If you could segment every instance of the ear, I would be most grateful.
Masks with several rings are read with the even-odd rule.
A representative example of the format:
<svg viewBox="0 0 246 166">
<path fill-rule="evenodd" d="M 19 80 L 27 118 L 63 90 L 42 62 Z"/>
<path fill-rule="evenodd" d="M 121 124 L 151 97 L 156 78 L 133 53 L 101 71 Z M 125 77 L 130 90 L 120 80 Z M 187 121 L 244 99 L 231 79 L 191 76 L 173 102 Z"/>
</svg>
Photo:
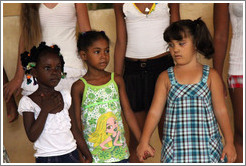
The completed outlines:
<svg viewBox="0 0 246 166">
<path fill-rule="evenodd" d="M 82 60 L 86 61 L 87 59 L 86 51 L 79 51 L 79 54 L 82 59 Z"/>
</svg>

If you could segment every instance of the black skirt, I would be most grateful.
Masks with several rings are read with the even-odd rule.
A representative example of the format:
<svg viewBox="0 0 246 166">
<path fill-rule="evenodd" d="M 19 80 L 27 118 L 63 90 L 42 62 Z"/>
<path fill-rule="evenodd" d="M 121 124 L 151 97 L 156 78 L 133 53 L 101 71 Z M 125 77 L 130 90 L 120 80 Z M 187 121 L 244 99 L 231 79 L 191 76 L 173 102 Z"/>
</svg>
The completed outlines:
<svg viewBox="0 0 246 166">
<path fill-rule="evenodd" d="M 133 61 L 129 58 L 125 58 L 125 65 L 124 78 L 126 89 L 127 94 L 130 102 L 131 108 L 132 108 L 134 112 L 147 111 L 149 110 L 152 100 L 155 88 L 156 81 L 160 73 L 165 70 L 174 65 L 173 59 L 172 59 L 171 55 L 166 55 L 162 57 L 155 59 L 149 59 L 145 61 L 137 60 L 139 61 Z"/>
</svg>

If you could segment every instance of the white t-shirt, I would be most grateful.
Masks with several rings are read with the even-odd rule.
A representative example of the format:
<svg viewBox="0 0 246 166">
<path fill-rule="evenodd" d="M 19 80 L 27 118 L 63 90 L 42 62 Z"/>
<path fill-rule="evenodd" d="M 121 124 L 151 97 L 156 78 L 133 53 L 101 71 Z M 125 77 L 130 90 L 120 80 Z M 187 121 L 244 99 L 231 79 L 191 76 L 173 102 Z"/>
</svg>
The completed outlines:
<svg viewBox="0 0 246 166">
<path fill-rule="evenodd" d="M 63 155 L 69 153 L 73 151 L 77 148 L 76 142 L 74 138 L 70 129 L 71 128 L 71 124 L 70 122 L 71 120 L 69 116 L 68 109 L 70 108 L 71 102 L 71 97 L 68 91 L 61 91 L 62 97 L 63 95 L 64 104 L 64 108 L 62 111 L 55 114 L 48 114 L 44 128 L 41 134 L 38 139 L 34 142 L 34 148 L 37 152 L 33 155 L 36 157 L 41 157 L 56 156 Z M 35 120 L 37 119 L 39 114 L 41 110 L 40 107 L 27 96 L 23 96 L 20 101 L 19 104 L 18 111 L 20 115 L 23 115 L 23 112 L 33 112 L 34 114 Z"/>
<path fill-rule="evenodd" d="M 232 34 L 231 45 L 229 55 L 230 55 L 229 64 L 229 75 L 243 75 L 243 61 L 244 63 L 243 56 L 244 56 L 243 51 L 244 44 L 243 43 L 243 35 L 244 37 L 243 30 L 243 3 L 230 3 L 229 6 L 230 17 L 232 28 Z"/>
<path fill-rule="evenodd" d="M 125 3 L 123 6 L 123 12 L 124 12 L 127 31 L 127 42 L 126 57 L 133 58 L 141 59 L 154 57 L 167 51 L 167 44 L 163 38 L 163 34 L 165 30 L 170 24 L 170 17 L 169 8 L 167 3 L 157 3 L 154 9 L 151 13 L 147 15 L 140 12 L 136 6 L 132 3 Z"/>
</svg>

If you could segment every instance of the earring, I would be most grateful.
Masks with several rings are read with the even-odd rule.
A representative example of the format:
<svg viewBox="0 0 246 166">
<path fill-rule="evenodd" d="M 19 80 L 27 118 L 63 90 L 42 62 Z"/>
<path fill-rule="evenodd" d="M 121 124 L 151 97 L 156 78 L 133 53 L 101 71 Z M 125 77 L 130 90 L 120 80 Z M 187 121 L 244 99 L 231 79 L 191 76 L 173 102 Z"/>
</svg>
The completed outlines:
<svg viewBox="0 0 246 166">
<path fill-rule="evenodd" d="M 64 79 L 66 77 L 67 73 L 63 72 L 61 72 L 61 78 Z"/>
</svg>

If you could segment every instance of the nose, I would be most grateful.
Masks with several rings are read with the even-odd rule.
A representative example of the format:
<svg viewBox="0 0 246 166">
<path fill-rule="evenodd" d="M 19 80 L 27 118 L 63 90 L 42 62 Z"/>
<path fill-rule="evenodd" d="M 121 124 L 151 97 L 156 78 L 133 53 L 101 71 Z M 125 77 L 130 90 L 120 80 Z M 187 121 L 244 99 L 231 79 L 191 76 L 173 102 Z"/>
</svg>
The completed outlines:
<svg viewBox="0 0 246 166">
<path fill-rule="evenodd" d="M 177 46 L 173 46 L 173 50 L 176 54 L 179 50 L 179 47 Z"/>
<path fill-rule="evenodd" d="M 108 55 L 108 53 L 104 52 L 102 52 L 101 55 L 101 59 L 106 59 Z"/>
<path fill-rule="evenodd" d="M 59 73 L 60 73 L 59 69 L 55 68 L 53 69 L 52 70 L 52 74 L 55 75 Z"/>
</svg>

